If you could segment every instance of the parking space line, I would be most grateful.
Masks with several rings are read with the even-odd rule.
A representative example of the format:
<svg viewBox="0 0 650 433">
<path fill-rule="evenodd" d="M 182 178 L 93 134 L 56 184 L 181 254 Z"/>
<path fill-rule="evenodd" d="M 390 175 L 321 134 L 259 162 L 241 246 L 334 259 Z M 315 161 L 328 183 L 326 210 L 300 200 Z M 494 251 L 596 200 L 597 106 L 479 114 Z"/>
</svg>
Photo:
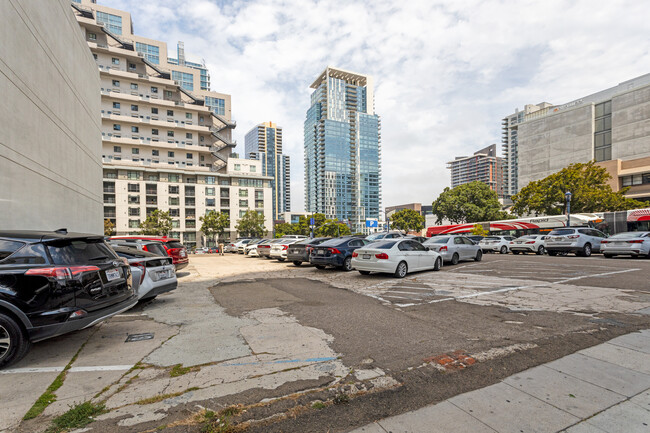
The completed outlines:
<svg viewBox="0 0 650 433">
<path fill-rule="evenodd" d="M 421 301 L 422 299 L 413 298 L 397 296 L 385 295 L 383 295 L 384 298 L 388 298 L 401 299 L 410 300 Z"/>
<path fill-rule="evenodd" d="M 0 374 L 20 374 L 41 373 L 60 372 L 64 370 L 64 365 L 59 367 L 50 367 L 18 368 L 14 369 L 0 370 Z M 110 366 L 95 366 L 73 367 L 68 370 L 70 372 L 82 372 L 105 371 L 126 371 L 133 367 L 133 365 L 114 365 Z"/>
<path fill-rule="evenodd" d="M 593 274 L 575 277 L 570 278 L 554 282 L 557 283 L 564 283 L 570 281 L 572 281 L 585 278 L 591 278 L 596 277 L 605 276 L 622 273 L 637 271 L 641 270 L 639 269 L 624 269 L 626 270 L 615 271 L 597 274 Z"/>
<path fill-rule="evenodd" d="M 390 290 L 388 293 L 398 293 L 412 295 L 422 295 L 422 293 L 405 292 L 403 291 Z M 429 291 L 430 292 L 431 292 L 430 288 Z"/>
</svg>

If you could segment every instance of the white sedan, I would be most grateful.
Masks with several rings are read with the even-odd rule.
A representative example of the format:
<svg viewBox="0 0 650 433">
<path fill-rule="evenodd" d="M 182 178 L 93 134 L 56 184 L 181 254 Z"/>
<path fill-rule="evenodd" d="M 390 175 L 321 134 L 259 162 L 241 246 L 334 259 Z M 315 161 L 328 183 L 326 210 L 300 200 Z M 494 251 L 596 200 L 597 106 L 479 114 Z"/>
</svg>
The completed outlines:
<svg viewBox="0 0 650 433">
<path fill-rule="evenodd" d="M 436 271 L 441 270 L 443 261 L 440 254 L 427 248 L 417 241 L 397 238 L 399 239 L 379 240 L 353 251 L 351 265 L 363 275 L 367 275 L 371 272 L 393 273 L 397 278 L 403 278 L 410 272 L 432 269 Z"/>
<path fill-rule="evenodd" d="M 301 241 L 304 239 L 290 238 L 282 238 L 280 242 L 274 243 L 271 247 L 269 255 L 270 259 L 276 259 L 279 261 L 285 261 L 287 258 L 288 246 L 299 241 Z"/>
</svg>

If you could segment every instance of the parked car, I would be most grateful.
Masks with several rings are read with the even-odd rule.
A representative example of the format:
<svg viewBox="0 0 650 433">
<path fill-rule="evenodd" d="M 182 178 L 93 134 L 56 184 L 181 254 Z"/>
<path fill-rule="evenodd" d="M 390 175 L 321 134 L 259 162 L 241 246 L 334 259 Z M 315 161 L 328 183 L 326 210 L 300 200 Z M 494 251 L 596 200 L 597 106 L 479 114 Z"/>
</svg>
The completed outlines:
<svg viewBox="0 0 650 433">
<path fill-rule="evenodd" d="M 123 240 L 132 239 L 154 241 L 160 242 L 166 251 L 168 256 L 172 257 L 174 265 L 177 271 L 187 267 L 189 263 L 188 253 L 186 247 L 177 239 L 164 237 L 146 236 L 115 236 L 110 238 L 110 241 L 117 240 Z"/>
<path fill-rule="evenodd" d="M 547 237 L 545 246 L 546 250 L 551 257 L 563 252 L 565 253 L 572 252 L 577 256 L 583 256 L 587 257 L 591 256 L 592 252 L 600 252 L 601 241 L 607 237 L 604 233 L 592 228 L 569 228 L 571 227 L 552 230 Z"/>
<path fill-rule="evenodd" d="M 480 242 L 484 237 L 485 236 L 475 235 L 466 235 L 466 238 L 470 239 L 473 242 L 478 245 Z"/>
<path fill-rule="evenodd" d="M 307 239 L 301 240 L 293 244 L 288 248 L 287 255 L 287 259 L 293 263 L 294 265 L 299 266 L 304 262 L 309 262 L 309 258 L 312 248 L 332 238 L 328 237 L 318 237 L 320 238 Z"/>
<path fill-rule="evenodd" d="M 257 239 L 255 240 L 250 242 L 244 246 L 244 249 L 243 254 L 246 255 L 250 255 L 251 251 L 255 251 L 256 254 L 257 250 L 257 245 L 262 242 L 266 240 L 267 239 Z"/>
<path fill-rule="evenodd" d="M 457 235 L 440 235 L 428 239 L 423 245 L 440 254 L 445 262 L 455 265 L 461 260 L 469 260 L 482 261 L 482 252 L 481 247 L 465 236 Z"/>
<path fill-rule="evenodd" d="M 610 258 L 616 255 L 629 255 L 635 257 L 645 257 L 650 258 L 650 232 L 626 232 L 622 233 L 619 233 L 601 241 L 601 251 L 606 258 Z"/>
<path fill-rule="evenodd" d="M 368 241 L 375 241 L 383 239 L 401 238 L 405 237 L 399 232 L 382 232 L 378 233 L 375 233 L 367 236 L 364 238 Z"/>
<path fill-rule="evenodd" d="M 285 239 L 306 239 L 307 237 L 308 236 L 300 235 L 285 235 L 281 237 Z"/>
<path fill-rule="evenodd" d="M 270 258 L 270 251 L 273 244 L 280 242 L 282 242 L 282 239 L 273 239 L 266 242 L 265 242 L 258 244 L 257 248 L 257 252 L 259 257 L 268 258 Z"/>
<path fill-rule="evenodd" d="M 525 235 L 515 239 L 509 243 L 509 247 L 511 251 L 514 255 L 521 253 L 525 254 L 530 252 L 535 254 L 540 255 L 544 254 L 545 250 L 545 244 L 547 237 L 546 235 Z"/>
<path fill-rule="evenodd" d="M 137 249 L 142 251 L 146 251 L 163 256 L 169 256 L 165 247 L 162 242 L 150 240 L 140 239 L 131 239 L 109 238 L 108 241 L 109 245 L 114 246 L 119 246 L 117 245 L 125 246 Z"/>
<path fill-rule="evenodd" d="M 272 259 L 276 259 L 279 261 L 285 261 L 287 258 L 287 253 L 289 246 L 299 241 L 301 239 L 293 238 L 282 238 L 281 242 L 277 242 L 271 245 L 271 248 L 268 256 Z"/>
<path fill-rule="evenodd" d="M 210 254 L 214 254 L 219 252 L 219 251 L 218 247 L 210 247 L 207 252 Z"/>
<path fill-rule="evenodd" d="M 367 275 L 373 272 L 391 273 L 398 278 L 404 278 L 408 272 L 412 272 L 432 269 L 436 271 L 440 270 L 444 264 L 441 255 L 437 252 L 432 250 L 413 239 L 390 239 L 375 242 L 353 251 L 351 265 L 363 275 Z"/>
<path fill-rule="evenodd" d="M 234 242 L 229 242 L 224 244 L 224 253 L 236 253 L 237 251 L 237 244 L 236 246 L 237 241 L 232 241 Z"/>
<path fill-rule="evenodd" d="M 479 245 L 483 252 L 498 252 L 502 254 L 506 254 L 510 250 L 509 246 L 516 238 L 512 236 L 489 236 L 484 238 L 479 241 Z"/>
<path fill-rule="evenodd" d="M 133 289 L 136 293 L 139 300 L 145 301 L 154 299 L 157 295 L 177 289 L 177 279 L 175 269 L 172 258 L 170 257 L 139 250 L 134 248 L 121 246 L 115 246 L 113 249 L 119 257 L 125 258 L 128 262 L 131 268 L 133 283 Z"/>
<path fill-rule="evenodd" d="M 417 242 L 422 243 L 426 242 L 427 239 L 428 241 L 428 238 L 424 236 L 408 235 L 406 235 L 406 238 L 417 241 Z"/>
<path fill-rule="evenodd" d="M 319 269 L 324 269 L 328 266 L 333 266 L 341 269 L 345 271 L 351 271 L 353 268 L 351 264 L 352 258 L 352 252 L 358 248 L 365 246 L 368 242 L 363 239 L 352 237 L 341 237 L 328 240 L 316 246 L 311 250 L 310 259 L 310 263 L 314 264 Z"/>
<path fill-rule="evenodd" d="M 137 303 L 137 297 L 133 291 L 130 267 L 124 259 L 118 257 L 101 236 L 87 234 L 69 233 L 64 228 L 54 232 L 42 231 L 0 231 L 0 368 L 16 362 L 26 354 L 33 343 L 92 326 L 104 320 L 129 309 Z"/>
<path fill-rule="evenodd" d="M 209 248 L 203 247 L 201 248 L 196 248 L 194 251 L 195 254 L 207 254 L 209 252 Z"/>
<path fill-rule="evenodd" d="M 252 238 L 254 239 L 244 239 L 237 243 L 237 252 L 240 254 L 245 254 L 245 250 L 246 246 L 252 243 L 255 243 L 259 241 L 259 239 Z"/>
</svg>

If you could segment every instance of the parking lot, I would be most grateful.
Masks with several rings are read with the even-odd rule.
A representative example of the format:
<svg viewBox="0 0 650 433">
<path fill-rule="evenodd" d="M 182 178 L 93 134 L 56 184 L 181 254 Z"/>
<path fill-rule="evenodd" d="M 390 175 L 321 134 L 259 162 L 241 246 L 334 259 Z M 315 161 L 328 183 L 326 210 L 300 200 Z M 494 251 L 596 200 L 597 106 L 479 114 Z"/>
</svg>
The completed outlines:
<svg viewBox="0 0 650 433">
<path fill-rule="evenodd" d="M 92 399 L 106 403 L 108 411 L 89 426 L 91 432 L 200 431 L 203 423 L 198 415 L 206 408 L 217 412 L 232 404 L 246 410 L 229 422 L 248 422 L 249 431 L 346 431 L 378 418 L 407 411 L 494 382 L 502 377 L 650 325 L 650 289 L 648 282 L 650 260 L 541 256 L 487 254 L 481 262 L 464 262 L 435 271 L 414 273 L 401 280 L 388 275 L 324 270 L 232 254 L 227 256 L 193 255 L 189 267 L 180 273 L 178 289 L 92 328 L 37 344 L 23 361 L 0 373 L 0 430 L 30 432 L 45 428 L 53 416 L 66 412 L 72 404 Z M 67 373 L 54 401 L 39 418 L 21 423 L 22 416 L 65 368 Z M 437 361 L 446 355 L 458 360 L 453 375 Z M 345 393 L 347 405 L 332 404 Z M 323 402 L 323 409 L 311 409 L 315 401 Z"/>
</svg>

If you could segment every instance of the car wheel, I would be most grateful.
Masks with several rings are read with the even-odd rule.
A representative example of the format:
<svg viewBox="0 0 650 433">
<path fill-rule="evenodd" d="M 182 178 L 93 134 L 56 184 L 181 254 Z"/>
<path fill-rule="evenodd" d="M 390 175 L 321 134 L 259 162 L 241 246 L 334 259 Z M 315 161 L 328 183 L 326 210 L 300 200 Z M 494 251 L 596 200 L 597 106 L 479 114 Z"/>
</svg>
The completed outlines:
<svg viewBox="0 0 650 433">
<path fill-rule="evenodd" d="M 442 260 L 439 256 L 438 258 L 436 258 L 433 270 L 435 271 L 439 271 L 442 267 Z"/>
<path fill-rule="evenodd" d="M 519 251 L 511 251 L 514 255 L 518 255 L 519 253 Z"/>
<path fill-rule="evenodd" d="M 293 264 L 296 266 L 301 266 L 302 262 L 300 261 L 293 261 Z"/>
<path fill-rule="evenodd" d="M 473 259 L 478 262 L 482 260 L 482 251 L 478 250 L 480 251 L 477 251 L 476 257 Z"/>
<path fill-rule="evenodd" d="M 504 244 L 500 249 L 500 254 L 506 254 L 507 252 L 507 248 Z"/>
<path fill-rule="evenodd" d="M 29 349 L 31 345 L 30 341 L 26 337 L 25 333 L 18 323 L 12 318 L 4 314 L 0 314 L 0 368 L 11 364 L 23 358 Z"/>
<path fill-rule="evenodd" d="M 583 248 L 582 253 L 583 256 L 586 257 L 590 257 L 592 253 L 592 248 L 590 244 L 588 243 L 586 243 Z"/>
<path fill-rule="evenodd" d="M 347 257 L 344 261 L 342 267 L 343 270 L 347 272 L 352 270 L 353 269 L 351 263 L 351 257 Z"/>
<path fill-rule="evenodd" d="M 547 251 L 547 254 L 550 256 L 557 256 L 557 252 L 553 251 Z"/>
<path fill-rule="evenodd" d="M 605 253 L 602 255 L 606 258 L 611 258 L 614 256 L 611 254 Z"/>
<path fill-rule="evenodd" d="M 285 258 L 278 258 L 277 260 L 281 262 L 284 262 L 285 260 Z"/>
<path fill-rule="evenodd" d="M 543 255 L 545 251 L 544 246 L 540 245 L 536 253 L 538 255 Z"/>
<path fill-rule="evenodd" d="M 407 275 L 408 269 L 406 262 L 402 261 L 398 265 L 394 274 L 395 277 L 399 278 L 403 278 Z"/>
<path fill-rule="evenodd" d="M 320 270 L 323 270 L 327 267 L 324 265 L 315 265 L 316 268 Z"/>
<path fill-rule="evenodd" d="M 362 275 L 369 275 L 370 273 L 370 271 L 361 271 L 361 270 L 358 272 Z"/>
<path fill-rule="evenodd" d="M 451 264 L 453 265 L 457 265 L 459 261 L 459 255 L 456 253 L 454 253 L 452 257 Z"/>
</svg>

